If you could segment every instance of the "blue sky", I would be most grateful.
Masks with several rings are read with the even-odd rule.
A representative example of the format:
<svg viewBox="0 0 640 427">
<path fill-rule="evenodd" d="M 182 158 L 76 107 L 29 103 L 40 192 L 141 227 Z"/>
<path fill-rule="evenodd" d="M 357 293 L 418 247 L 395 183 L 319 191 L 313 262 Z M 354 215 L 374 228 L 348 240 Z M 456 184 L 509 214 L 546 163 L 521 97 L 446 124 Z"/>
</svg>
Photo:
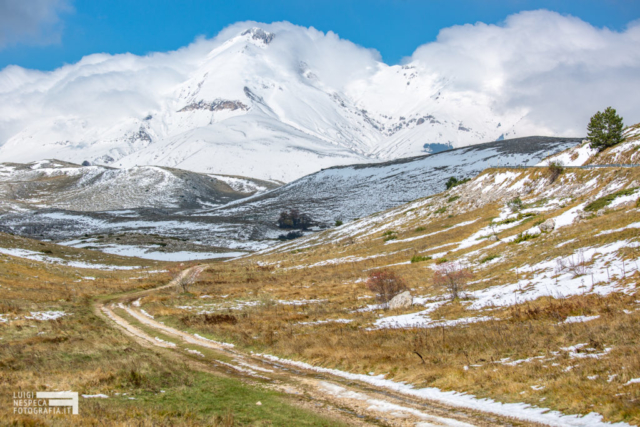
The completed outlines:
<svg viewBox="0 0 640 427">
<path fill-rule="evenodd" d="M 418 46 L 434 40 L 441 28 L 477 22 L 499 23 L 512 13 L 543 8 L 578 17 L 594 26 L 623 31 L 629 22 L 640 18 L 640 0 L 576 0 L 554 1 L 505 0 L 493 1 L 467 0 L 455 1 L 433 0 L 297 0 L 212 1 L 192 0 L 112 0 L 106 1 L 84 0 L 29 0 L 0 0 L 0 35 L 0 69 L 12 63 L 28 68 L 50 70 L 67 63 L 74 63 L 86 55 L 99 52 L 144 54 L 149 52 L 174 50 L 190 43 L 199 35 L 211 37 L 233 22 L 249 20 L 268 22 L 285 20 L 301 26 L 312 26 L 323 31 L 334 31 L 344 38 L 366 47 L 377 49 L 386 63 L 393 64 L 413 53 Z M 32 8 L 27 11 L 15 10 L 21 8 Z"/>
</svg>

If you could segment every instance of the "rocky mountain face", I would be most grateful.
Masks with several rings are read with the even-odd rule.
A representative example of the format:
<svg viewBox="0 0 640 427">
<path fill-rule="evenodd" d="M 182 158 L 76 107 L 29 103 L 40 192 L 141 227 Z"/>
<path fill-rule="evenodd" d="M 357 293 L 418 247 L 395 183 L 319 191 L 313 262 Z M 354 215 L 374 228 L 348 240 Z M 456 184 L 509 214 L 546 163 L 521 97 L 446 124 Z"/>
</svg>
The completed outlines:
<svg viewBox="0 0 640 427">
<path fill-rule="evenodd" d="M 449 91 L 447 79 L 433 76 L 418 62 L 392 66 L 369 60 L 350 66 L 335 62 L 335 71 L 318 59 L 328 55 L 312 30 L 295 35 L 285 26 L 272 32 L 259 28 L 249 28 L 216 42 L 214 48 L 181 68 L 168 64 L 153 67 L 148 64 L 153 58 L 131 56 L 126 59 L 96 55 L 49 74 L 7 69 L 0 78 L 0 101 L 27 107 L 58 104 L 62 96 L 96 97 L 96 104 L 108 106 L 109 96 L 131 96 L 128 107 L 108 114 L 101 109 L 74 110 L 72 106 L 39 109 L 38 115 L 10 123 L 2 132 L 6 141 L 0 141 L 0 157 L 3 161 L 26 162 L 50 158 L 127 168 L 150 165 L 184 169 L 196 172 L 246 176 L 288 182 L 323 168 L 339 165 L 386 160 L 434 152 L 441 148 L 458 147 L 517 136 L 517 124 L 523 114 L 494 112 L 489 100 Z M 147 67 L 149 75 L 133 87 L 129 83 L 131 74 Z M 95 78 L 101 78 L 99 85 L 113 85 L 112 89 L 100 92 L 88 83 Z M 162 88 L 155 88 L 157 75 L 165 75 Z M 348 51 L 340 61 L 349 64 Z M 342 46 L 331 48 L 338 55 Z"/>
</svg>

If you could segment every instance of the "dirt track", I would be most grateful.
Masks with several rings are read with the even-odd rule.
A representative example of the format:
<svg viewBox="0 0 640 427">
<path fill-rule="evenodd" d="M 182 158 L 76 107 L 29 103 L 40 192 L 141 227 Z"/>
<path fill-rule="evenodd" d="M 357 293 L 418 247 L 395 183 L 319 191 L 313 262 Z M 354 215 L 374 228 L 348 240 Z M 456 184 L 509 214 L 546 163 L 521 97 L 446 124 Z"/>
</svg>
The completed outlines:
<svg viewBox="0 0 640 427">
<path fill-rule="evenodd" d="M 150 290 L 130 294 L 113 299 L 96 307 L 96 311 L 103 314 L 113 322 L 114 326 L 122 330 L 142 345 L 167 349 L 167 357 L 189 359 L 193 368 L 239 378 L 250 383 L 260 383 L 264 386 L 276 389 L 304 400 L 303 406 L 341 419 L 353 425 L 426 426 L 488 426 L 535 425 L 517 420 L 507 419 L 493 415 L 447 407 L 441 404 L 412 398 L 383 389 L 333 376 L 270 361 L 252 354 L 245 353 L 228 344 L 220 343 L 190 334 L 165 325 L 142 313 L 132 302 L 141 297 L 160 289 L 179 286 L 179 281 L 188 276 L 194 277 L 208 267 L 200 265 L 185 270 L 166 285 Z M 117 309 L 123 310 L 143 326 L 135 326 L 124 317 L 115 313 Z M 168 342 L 153 335 L 153 331 L 176 340 L 178 344 Z M 193 347 L 208 350 L 206 356 Z"/>
</svg>

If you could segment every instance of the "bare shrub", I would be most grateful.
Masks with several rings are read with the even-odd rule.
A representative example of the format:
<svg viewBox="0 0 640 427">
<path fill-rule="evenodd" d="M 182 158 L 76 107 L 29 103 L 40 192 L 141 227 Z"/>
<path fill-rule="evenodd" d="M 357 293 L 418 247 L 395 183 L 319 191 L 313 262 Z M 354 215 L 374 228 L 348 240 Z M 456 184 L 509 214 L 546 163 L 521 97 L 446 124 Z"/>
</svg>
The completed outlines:
<svg viewBox="0 0 640 427">
<path fill-rule="evenodd" d="M 473 278 L 473 275 L 470 269 L 457 262 L 447 262 L 437 266 L 435 272 L 433 280 L 435 285 L 443 288 L 451 294 L 452 301 L 464 296 L 464 291 L 469 280 Z"/>
<path fill-rule="evenodd" d="M 519 197 L 515 197 L 506 204 L 513 213 L 518 212 L 523 208 L 523 203 L 522 201 Z"/>
<path fill-rule="evenodd" d="M 175 285 L 181 288 L 184 293 L 189 292 L 190 287 L 194 284 L 198 276 L 202 270 L 201 268 L 191 268 L 182 271 L 174 270 L 170 272 L 174 278 Z"/>
<path fill-rule="evenodd" d="M 577 276 L 587 275 L 590 271 L 589 263 L 590 264 L 592 259 L 586 260 L 583 249 L 579 249 L 575 254 L 565 258 L 559 258 L 556 262 L 556 272 L 559 273 L 567 271 L 572 273 Z"/>
<path fill-rule="evenodd" d="M 237 324 L 237 319 L 235 316 L 228 314 L 205 314 L 207 313 L 199 315 L 191 315 L 183 316 L 180 320 L 188 326 L 198 325 L 201 324 L 208 325 L 229 324 L 233 325 Z"/>
<path fill-rule="evenodd" d="M 406 290 L 407 288 L 405 281 L 390 270 L 382 269 L 384 270 L 378 270 L 371 273 L 368 278 L 366 284 L 369 290 L 376 293 L 377 300 L 382 304 L 386 305 L 393 297 Z"/>
<path fill-rule="evenodd" d="M 547 169 L 549 176 L 550 183 L 554 183 L 557 178 L 564 172 L 564 166 L 558 161 L 553 161 L 555 162 L 550 162 L 547 168 Z"/>
</svg>

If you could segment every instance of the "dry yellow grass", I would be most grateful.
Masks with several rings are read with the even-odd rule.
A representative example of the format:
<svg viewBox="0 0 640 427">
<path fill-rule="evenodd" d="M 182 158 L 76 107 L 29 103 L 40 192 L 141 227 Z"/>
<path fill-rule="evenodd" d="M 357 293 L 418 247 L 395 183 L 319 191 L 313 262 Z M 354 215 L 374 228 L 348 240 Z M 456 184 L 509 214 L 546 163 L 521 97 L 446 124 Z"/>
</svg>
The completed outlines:
<svg viewBox="0 0 640 427">
<path fill-rule="evenodd" d="M 390 267 L 408 281 L 414 295 L 441 296 L 443 292 L 432 284 L 434 259 L 410 264 L 411 256 L 439 254 L 449 260 L 466 259 L 474 270 L 475 282 L 468 287 L 471 291 L 510 283 L 532 276 L 518 271 L 524 265 L 573 254 L 577 248 L 600 246 L 621 240 L 637 241 L 637 228 L 602 235 L 597 232 L 622 228 L 638 219 L 636 204 L 623 205 L 521 244 L 502 243 L 485 251 L 493 242 L 482 238 L 474 245 L 457 250 L 457 243 L 486 227 L 514 195 L 506 190 L 478 204 L 479 194 L 470 190 L 472 182 L 451 191 L 373 217 L 380 219 L 373 230 L 340 236 L 338 228 L 312 237 L 303 248 L 294 244 L 261 256 L 217 265 L 204 273 L 188 295 L 166 289 L 161 296 L 143 300 L 143 308 L 169 324 L 249 349 L 352 372 L 386 374 L 391 378 L 419 385 L 466 392 L 507 402 L 522 401 L 571 413 L 599 412 L 609 421 L 640 422 L 640 386 L 624 384 L 640 375 L 637 328 L 639 315 L 636 291 L 606 295 L 577 295 L 558 300 L 546 297 L 520 305 L 469 311 L 465 301 L 447 302 L 430 314 L 432 319 L 452 319 L 490 315 L 494 320 L 453 327 L 401 329 L 370 329 L 380 315 L 386 316 L 421 311 L 420 306 L 392 313 L 379 310 L 356 311 L 374 303 L 362 280 L 372 268 Z M 522 197 L 526 207 L 547 203 L 541 192 L 555 190 L 558 207 L 526 219 L 497 234 L 503 240 L 524 231 L 547 218 L 554 217 L 596 197 L 603 189 L 640 180 L 640 173 L 634 169 L 567 170 L 552 184 L 545 169 L 512 172 L 529 180 L 532 192 Z M 627 248 L 618 255 L 630 263 L 638 262 L 638 248 Z M 576 356 L 563 348 L 586 343 L 580 355 L 604 353 L 597 358 Z M 563 323 L 567 316 L 601 316 L 586 323 Z M 234 321 L 206 320 L 200 311 L 233 317 Z M 633 290 L 640 277 L 636 272 L 622 281 Z M 501 255 L 488 264 L 480 263 L 488 255 Z M 484 174 L 491 177 L 508 170 L 488 170 Z M 585 185 L 596 178 L 599 184 L 589 187 Z M 349 323 L 329 322 L 345 318 Z M 390 235 L 398 236 L 393 240 L 385 240 Z M 281 301 L 299 301 L 289 305 Z"/>
</svg>

